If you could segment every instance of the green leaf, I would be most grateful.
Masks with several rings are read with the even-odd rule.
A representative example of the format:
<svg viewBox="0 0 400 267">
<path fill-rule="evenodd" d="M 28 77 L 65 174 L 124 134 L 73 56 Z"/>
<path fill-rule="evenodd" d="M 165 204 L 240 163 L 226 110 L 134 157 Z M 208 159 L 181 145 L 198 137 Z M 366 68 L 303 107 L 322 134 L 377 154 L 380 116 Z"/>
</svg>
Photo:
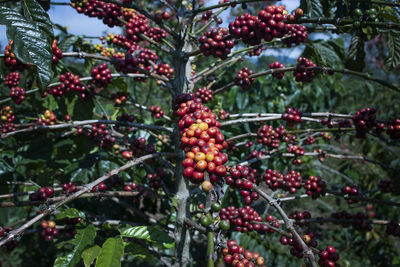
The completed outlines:
<svg viewBox="0 0 400 267">
<path fill-rule="evenodd" d="M 348 52 L 348 55 L 346 61 L 346 67 L 352 70 L 358 71 L 362 71 L 365 66 L 364 57 L 365 59 L 364 40 L 362 36 L 354 35 L 352 37 Z"/>
<path fill-rule="evenodd" d="M 310 52 L 314 54 L 312 57 L 316 59 L 316 63 L 317 65 L 334 67 L 342 67 L 343 65 L 341 60 L 334 50 L 330 47 L 322 44 L 317 43 L 313 43 L 315 44 L 312 44 L 308 47 L 307 48 L 312 50 Z"/>
<path fill-rule="evenodd" d="M 388 66 L 392 68 L 395 68 L 399 65 L 400 61 L 400 33 L 396 31 L 389 31 L 387 34 L 388 42 L 389 56 L 387 62 Z"/>
<path fill-rule="evenodd" d="M 81 256 L 83 260 L 85 267 L 89 267 L 92 264 L 99 254 L 101 250 L 101 248 L 97 245 L 94 246 L 89 248 L 83 251 Z"/>
<path fill-rule="evenodd" d="M 96 267 L 107 267 L 111 266 L 116 267 L 121 266 L 121 259 L 124 254 L 124 246 L 122 238 L 108 238 L 103 245 L 99 254 L 96 260 Z"/>
<path fill-rule="evenodd" d="M 146 226 L 139 226 L 133 227 L 129 226 L 120 230 L 121 236 L 124 237 L 143 239 L 152 242 L 162 243 L 166 248 L 170 248 L 174 246 L 174 243 L 172 238 L 167 235 L 164 231 L 160 231 L 160 230 L 154 227 Z"/>
<path fill-rule="evenodd" d="M 74 208 L 69 208 L 61 212 L 56 215 L 56 219 L 73 218 L 80 218 L 85 219 L 85 214 L 82 212 Z"/>
<path fill-rule="evenodd" d="M 36 7 L 30 10 L 32 20 L 23 16 L 17 11 L 11 9 L 4 6 L 0 6 L 0 24 L 7 25 L 7 36 L 9 40 L 13 40 L 13 51 L 18 59 L 25 64 L 29 63 L 36 66 L 39 87 L 44 88 L 50 83 L 52 75 L 51 69 L 52 61 L 52 55 L 51 44 L 48 40 L 54 38 L 45 33 L 47 32 L 40 29 L 45 27 L 46 24 L 43 20 L 47 15 L 41 7 L 39 8 L 31 3 L 27 7 Z"/>
<path fill-rule="evenodd" d="M 45 33 L 46 37 L 48 38 L 48 42 L 52 42 L 54 38 L 53 26 L 48 15 L 39 3 L 38 3 L 34 0 L 24 0 L 22 6 L 24 10 L 25 16 L 27 18 L 32 21 L 36 22 L 36 24 L 41 31 Z"/>
<path fill-rule="evenodd" d="M 302 8 L 305 14 L 311 17 L 322 17 L 323 15 L 323 8 L 319 0 L 301 0 L 300 3 L 300 8 Z"/>
<path fill-rule="evenodd" d="M 83 229 L 78 229 L 76 234 L 73 240 L 67 242 L 67 244 L 73 245 L 73 250 L 65 256 L 57 258 L 53 266 L 57 267 L 75 266 L 80 262 L 81 256 L 82 251 L 94 243 L 94 239 L 96 235 L 96 229 L 94 225 L 90 225 Z"/>
<path fill-rule="evenodd" d="M 131 256 L 134 258 L 143 259 L 148 262 L 151 266 L 154 266 L 155 264 L 155 257 L 151 254 L 150 254 L 148 250 L 142 246 L 136 243 L 130 242 L 125 242 L 124 245 L 125 245 L 124 250 L 124 254 L 127 255 Z"/>
<path fill-rule="evenodd" d="M 73 44 L 79 40 L 79 36 L 71 35 L 69 36 L 67 36 L 60 41 L 58 45 L 61 51 L 65 52 L 69 50 L 69 49 Z"/>
</svg>

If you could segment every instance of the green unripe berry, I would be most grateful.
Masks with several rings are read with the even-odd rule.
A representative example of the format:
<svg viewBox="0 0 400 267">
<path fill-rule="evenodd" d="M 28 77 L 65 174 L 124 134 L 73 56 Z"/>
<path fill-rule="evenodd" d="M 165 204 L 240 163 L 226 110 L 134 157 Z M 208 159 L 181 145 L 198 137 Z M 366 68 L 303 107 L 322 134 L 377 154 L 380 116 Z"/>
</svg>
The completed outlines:
<svg viewBox="0 0 400 267">
<path fill-rule="evenodd" d="M 212 203 L 211 208 L 211 209 L 213 212 L 217 212 L 220 211 L 221 207 L 221 205 L 220 204 L 215 202 L 216 203 Z"/>
<path fill-rule="evenodd" d="M 229 220 L 222 220 L 219 224 L 219 228 L 222 230 L 226 231 L 230 229 L 230 224 Z"/>
<path fill-rule="evenodd" d="M 209 216 L 205 216 L 201 218 L 201 225 L 205 227 L 208 227 L 212 222 L 212 218 Z"/>
<path fill-rule="evenodd" d="M 363 13 L 361 9 L 356 9 L 355 8 L 354 13 L 357 17 L 362 17 L 363 15 Z"/>
</svg>

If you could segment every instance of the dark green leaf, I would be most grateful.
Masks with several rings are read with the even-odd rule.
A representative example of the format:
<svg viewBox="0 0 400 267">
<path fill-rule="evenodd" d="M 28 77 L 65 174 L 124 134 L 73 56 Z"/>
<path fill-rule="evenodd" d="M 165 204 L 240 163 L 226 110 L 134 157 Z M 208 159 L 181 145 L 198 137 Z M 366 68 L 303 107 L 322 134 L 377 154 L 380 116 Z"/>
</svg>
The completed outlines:
<svg viewBox="0 0 400 267">
<path fill-rule="evenodd" d="M 48 15 L 39 3 L 38 3 L 34 0 L 24 0 L 23 3 L 23 8 L 25 16 L 28 19 L 35 22 L 38 27 L 45 35 L 48 39 L 47 42 L 52 42 L 54 38 L 54 34 L 52 24 Z"/>
<path fill-rule="evenodd" d="M 75 236 L 73 240 L 66 242 L 69 244 L 73 245 L 73 250 L 66 255 L 62 257 L 58 257 L 53 265 L 56 267 L 76 266 L 80 262 L 81 258 L 81 254 L 83 250 L 94 243 L 94 239 L 96 235 L 96 229 L 94 225 L 90 225 L 85 228 L 77 230 L 77 234 Z"/>
<path fill-rule="evenodd" d="M 61 212 L 56 215 L 56 219 L 73 218 L 80 218 L 85 219 L 85 214 L 82 212 L 74 208 L 69 208 Z"/>
<path fill-rule="evenodd" d="M 168 236 L 165 232 L 161 231 L 154 227 L 146 226 L 141 226 L 131 227 L 129 226 L 120 230 L 122 238 L 123 237 L 125 237 L 143 239 L 152 242 L 162 243 L 165 247 L 170 248 L 174 242 L 172 238 Z"/>
<path fill-rule="evenodd" d="M 83 251 L 81 256 L 83 260 L 85 267 L 89 267 L 92 264 L 99 254 L 101 250 L 101 248 L 97 245 L 94 246 L 89 248 Z"/>
<path fill-rule="evenodd" d="M 301 0 L 300 3 L 300 7 L 303 9 L 304 13 L 305 14 L 311 17 L 319 17 L 323 16 L 323 8 L 319 0 Z"/>
<path fill-rule="evenodd" d="M 52 61 L 52 55 L 51 44 L 48 40 L 53 36 L 49 36 L 39 28 L 38 24 L 42 25 L 41 21 L 37 22 L 26 18 L 16 11 L 0 5 L 0 24 L 3 24 L 7 26 L 7 35 L 8 39 L 13 40 L 13 51 L 19 60 L 24 63 L 29 63 L 35 66 L 37 71 L 39 87 L 44 88 L 50 83 L 52 75 L 51 69 Z M 43 9 L 35 9 L 35 15 L 34 19 L 39 17 L 42 18 L 46 16 L 40 12 L 45 13 Z"/>
<path fill-rule="evenodd" d="M 396 68 L 399 65 L 400 61 L 400 33 L 396 31 L 389 31 L 387 35 L 388 39 L 388 43 L 389 55 L 387 62 L 388 66 L 392 68 Z"/>
<path fill-rule="evenodd" d="M 96 267 L 109 267 L 111 266 L 116 267 L 121 266 L 121 259 L 124 254 L 124 246 L 122 238 L 108 238 L 103 245 L 99 254 L 96 260 Z"/>
</svg>

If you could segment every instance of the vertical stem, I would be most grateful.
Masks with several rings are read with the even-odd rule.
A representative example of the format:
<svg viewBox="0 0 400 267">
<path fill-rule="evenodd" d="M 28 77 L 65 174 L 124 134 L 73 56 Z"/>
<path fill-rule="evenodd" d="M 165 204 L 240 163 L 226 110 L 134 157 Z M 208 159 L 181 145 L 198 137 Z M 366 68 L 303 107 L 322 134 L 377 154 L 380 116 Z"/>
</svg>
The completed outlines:
<svg viewBox="0 0 400 267">
<path fill-rule="evenodd" d="M 207 267 L 214 267 L 213 252 L 214 254 L 214 233 L 213 231 L 209 231 L 207 235 Z"/>
<path fill-rule="evenodd" d="M 190 235 L 189 230 L 185 223 L 185 218 L 190 218 L 190 209 L 189 211 L 190 202 L 189 181 L 182 176 L 183 170 L 182 161 L 184 158 L 184 153 L 179 147 L 180 137 L 177 123 L 176 120 L 172 138 L 178 158 L 176 163 L 175 178 L 177 209 L 175 234 L 175 253 L 176 261 L 174 266 L 189 266 L 190 262 Z M 190 19 L 182 16 L 179 20 L 181 24 L 177 26 L 180 39 L 175 40 L 175 46 L 176 48 L 173 55 L 173 67 L 175 71 L 175 77 L 173 81 L 173 98 L 180 94 L 191 92 L 193 88 L 193 83 L 190 82 L 192 68 L 191 65 L 191 60 L 184 56 L 187 52 L 192 51 L 189 36 L 186 31 L 188 26 L 190 23 Z M 177 14 L 183 14 L 182 7 L 178 10 Z"/>
</svg>

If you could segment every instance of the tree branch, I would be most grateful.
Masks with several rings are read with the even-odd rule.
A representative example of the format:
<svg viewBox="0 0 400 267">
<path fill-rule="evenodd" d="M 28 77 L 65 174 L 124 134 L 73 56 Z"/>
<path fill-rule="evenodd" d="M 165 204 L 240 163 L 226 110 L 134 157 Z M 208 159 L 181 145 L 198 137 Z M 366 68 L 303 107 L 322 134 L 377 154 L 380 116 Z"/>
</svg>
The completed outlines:
<svg viewBox="0 0 400 267">
<path fill-rule="evenodd" d="M 118 168 L 111 171 L 92 182 L 86 185 L 80 190 L 71 195 L 64 199 L 52 205 L 46 209 L 40 214 L 31 219 L 20 227 L 12 231 L 4 238 L 0 242 L 0 247 L 4 245 L 9 241 L 15 238 L 21 234 L 35 223 L 37 222 L 60 207 L 79 197 L 80 196 L 85 193 L 90 192 L 93 187 L 108 179 L 114 175 L 127 170 L 134 166 L 139 164 L 145 161 L 153 158 L 162 156 L 167 157 L 172 157 L 176 155 L 173 153 L 156 153 L 147 155 L 128 162 L 124 165 Z"/>
</svg>

